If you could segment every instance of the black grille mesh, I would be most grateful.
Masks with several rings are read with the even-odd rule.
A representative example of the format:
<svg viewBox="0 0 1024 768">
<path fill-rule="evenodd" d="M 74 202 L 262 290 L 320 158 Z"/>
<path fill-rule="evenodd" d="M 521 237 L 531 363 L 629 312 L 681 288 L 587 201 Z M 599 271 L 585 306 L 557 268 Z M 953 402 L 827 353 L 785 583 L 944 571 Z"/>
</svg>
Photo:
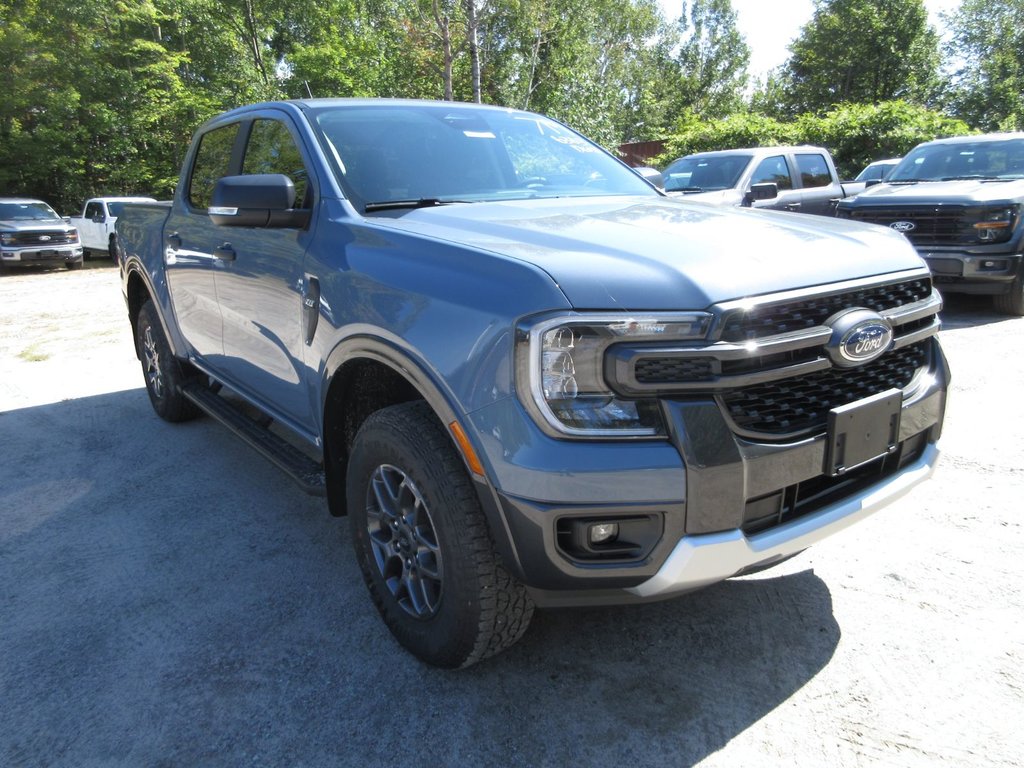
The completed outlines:
<svg viewBox="0 0 1024 768">
<path fill-rule="evenodd" d="M 644 384 L 666 384 L 680 382 L 707 381 L 713 376 L 712 361 L 708 359 L 686 359 L 666 357 L 641 358 L 635 363 L 634 372 L 637 381 Z"/>
<path fill-rule="evenodd" d="M 890 209 L 873 207 L 848 211 L 850 219 L 887 226 L 899 221 L 908 221 L 914 223 L 914 229 L 905 233 L 908 239 L 916 245 L 975 245 L 979 244 L 978 231 L 973 227 L 977 223 L 982 222 L 985 214 L 993 210 L 989 208 L 950 206 L 938 207 L 934 206 L 916 207 L 909 206 Z M 989 242 L 1000 242 L 1010 239 L 1013 227 L 1007 227 Z"/>
<path fill-rule="evenodd" d="M 829 410 L 893 388 L 904 388 L 909 384 L 915 373 L 927 360 L 927 344 L 922 343 L 888 353 L 878 360 L 854 369 L 833 369 L 786 380 L 751 386 L 725 393 L 721 398 L 736 427 L 745 431 L 781 435 L 826 428 Z"/>
<path fill-rule="evenodd" d="M 844 309 L 862 307 L 878 312 L 909 304 L 927 298 L 931 293 L 931 282 L 928 277 L 889 285 L 871 287 L 851 292 L 828 296 L 820 296 L 788 302 L 757 307 L 748 312 L 738 312 L 729 316 L 725 322 L 722 335 L 724 341 L 737 342 L 805 329 L 821 325 L 832 315 Z"/>
</svg>

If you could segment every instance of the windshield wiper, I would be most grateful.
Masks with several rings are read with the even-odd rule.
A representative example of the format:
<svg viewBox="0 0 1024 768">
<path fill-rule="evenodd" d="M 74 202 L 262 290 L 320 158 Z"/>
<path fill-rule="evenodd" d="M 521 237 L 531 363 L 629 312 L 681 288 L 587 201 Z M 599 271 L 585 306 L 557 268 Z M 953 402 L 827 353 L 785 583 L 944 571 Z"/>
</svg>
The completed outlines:
<svg viewBox="0 0 1024 768">
<path fill-rule="evenodd" d="M 680 192 L 687 193 L 697 193 L 705 191 L 702 187 L 694 186 L 685 186 L 687 187 L 676 188 L 668 191 Z"/>
<path fill-rule="evenodd" d="M 968 180 L 998 180 L 998 178 L 981 174 L 975 174 L 973 175 L 960 175 L 956 176 L 942 177 L 939 181 Z"/>
<path fill-rule="evenodd" d="M 392 210 L 425 208 L 460 203 L 468 203 L 472 201 L 450 199 L 426 198 L 385 201 L 367 203 L 364 207 L 364 212 L 368 213 L 377 211 Z"/>
</svg>

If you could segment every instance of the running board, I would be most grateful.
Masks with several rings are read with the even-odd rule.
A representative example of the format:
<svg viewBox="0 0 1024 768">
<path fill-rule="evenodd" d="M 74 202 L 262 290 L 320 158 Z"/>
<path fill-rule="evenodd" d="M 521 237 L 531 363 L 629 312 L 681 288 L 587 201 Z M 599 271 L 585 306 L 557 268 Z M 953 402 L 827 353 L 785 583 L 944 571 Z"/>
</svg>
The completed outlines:
<svg viewBox="0 0 1024 768">
<path fill-rule="evenodd" d="M 322 496 L 326 495 L 326 482 L 323 466 L 247 415 L 220 396 L 201 384 L 193 383 L 183 388 L 182 393 L 205 413 L 222 423 L 249 445 L 283 471 L 308 494 Z"/>
</svg>

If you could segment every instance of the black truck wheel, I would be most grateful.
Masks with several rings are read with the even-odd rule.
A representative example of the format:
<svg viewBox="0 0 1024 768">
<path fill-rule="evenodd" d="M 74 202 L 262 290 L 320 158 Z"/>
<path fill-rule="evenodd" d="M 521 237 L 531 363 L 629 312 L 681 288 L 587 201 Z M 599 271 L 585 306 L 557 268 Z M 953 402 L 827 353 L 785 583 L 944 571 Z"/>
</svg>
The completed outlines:
<svg viewBox="0 0 1024 768">
<path fill-rule="evenodd" d="M 186 382 L 186 375 L 180 362 L 173 356 L 152 302 L 147 301 L 140 309 L 136 325 L 136 342 L 140 357 L 148 395 L 155 411 L 163 419 L 170 422 L 181 422 L 197 417 L 200 412 L 196 405 L 184 396 L 182 388 Z"/>
<path fill-rule="evenodd" d="M 1008 293 L 999 295 L 993 297 L 995 309 L 1002 313 L 1017 316 L 1024 316 L 1024 276 L 1018 275 L 1011 285 Z"/>
<path fill-rule="evenodd" d="M 534 606 L 524 587 L 504 569 L 495 551 L 480 504 L 466 470 L 448 435 L 426 403 L 416 402 L 384 408 L 369 417 L 356 435 L 347 471 L 347 504 L 355 553 L 369 591 L 381 615 L 396 639 L 422 661 L 444 668 L 465 668 L 513 645 L 527 629 Z"/>
</svg>

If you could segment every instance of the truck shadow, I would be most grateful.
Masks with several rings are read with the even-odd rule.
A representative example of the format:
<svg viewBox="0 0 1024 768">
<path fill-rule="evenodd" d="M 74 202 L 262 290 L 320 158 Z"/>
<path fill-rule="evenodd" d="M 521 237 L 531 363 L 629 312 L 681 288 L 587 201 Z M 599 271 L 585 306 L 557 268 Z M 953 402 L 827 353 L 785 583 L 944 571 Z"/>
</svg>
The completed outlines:
<svg viewBox="0 0 1024 768">
<path fill-rule="evenodd" d="M 143 388 L 0 412 L 0 427 L 7 455 L 30 463 L 0 462 L 0 642 L 4 648 L 0 689 L 7 713 L 0 738 L 0 764 L 42 764 L 58 754 L 69 765 L 111 760 L 166 765 L 227 764 L 393 766 L 414 744 L 417 764 L 442 766 L 689 765 L 715 752 L 792 696 L 828 664 L 841 638 L 827 584 L 794 561 L 768 573 L 715 586 L 673 601 L 634 607 L 540 612 L 519 646 L 463 672 L 447 672 L 423 666 L 398 646 L 377 616 L 354 563 L 346 521 L 330 518 L 323 500 L 305 496 L 280 473 L 210 419 L 170 426 L 154 416 Z"/>
<path fill-rule="evenodd" d="M 962 294 L 943 294 L 944 305 L 941 314 L 943 329 L 954 329 L 979 326 L 1012 321 L 1016 318 L 995 311 L 992 305 L 992 298 L 988 296 L 977 296 Z"/>
</svg>

